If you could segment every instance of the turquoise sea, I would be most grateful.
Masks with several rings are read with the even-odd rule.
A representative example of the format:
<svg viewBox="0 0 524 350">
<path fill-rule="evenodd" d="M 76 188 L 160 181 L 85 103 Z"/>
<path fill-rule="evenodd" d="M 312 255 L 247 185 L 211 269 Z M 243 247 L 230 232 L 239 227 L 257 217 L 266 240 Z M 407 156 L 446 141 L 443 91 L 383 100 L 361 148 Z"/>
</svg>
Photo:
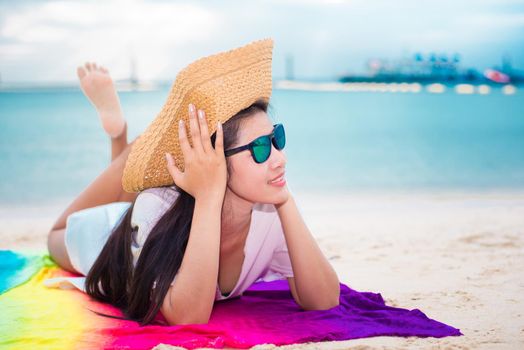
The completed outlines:
<svg viewBox="0 0 524 350">
<path fill-rule="evenodd" d="M 419 93 L 333 92 L 274 90 L 271 113 L 275 121 L 284 123 L 287 135 L 287 180 L 292 190 L 317 192 L 368 191 L 374 192 L 434 190 L 456 191 L 489 191 L 494 190 L 515 191 L 524 189 L 524 92 L 521 87 L 514 95 L 504 95 L 498 88 L 485 95 L 461 95 L 449 90 L 443 94 Z M 0 184 L 0 204 L 35 205 L 70 200 L 84 188 L 109 164 L 110 144 L 100 125 L 96 112 L 79 89 L 38 89 L 0 93 L 0 166 L 2 177 Z M 119 93 L 129 124 L 129 139 L 136 137 L 160 111 L 169 91 L 169 86 L 155 91 Z"/>
</svg>

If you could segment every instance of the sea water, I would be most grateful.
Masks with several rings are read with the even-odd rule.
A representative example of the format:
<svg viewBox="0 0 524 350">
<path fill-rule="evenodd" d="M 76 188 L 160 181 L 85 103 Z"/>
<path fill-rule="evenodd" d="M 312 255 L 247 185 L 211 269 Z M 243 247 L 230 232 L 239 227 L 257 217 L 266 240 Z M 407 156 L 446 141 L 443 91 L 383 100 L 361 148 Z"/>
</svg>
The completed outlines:
<svg viewBox="0 0 524 350">
<path fill-rule="evenodd" d="M 499 88 L 486 95 L 461 95 L 449 89 L 446 93 L 336 92 L 286 90 L 274 89 L 270 111 L 273 121 L 284 123 L 287 139 L 285 153 L 287 157 L 286 178 L 292 191 L 307 191 L 323 193 L 338 193 L 342 191 L 416 191 L 420 190 L 471 191 L 498 190 L 515 191 L 524 189 L 524 94 L 522 88 L 512 95 L 504 95 Z M 102 129 L 95 110 L 79 89 L 27 89 L 0 93 L 0 204 L 37 205 L 72 199 L 94 180 L 110 163 L 110 142 Z M 132 91 L 118 93 L 129 125 L 128 133 L 130 141 L 139 135 L 158 114 L 168 95 L 169 86 L 153 91 Z"/>
</svg>

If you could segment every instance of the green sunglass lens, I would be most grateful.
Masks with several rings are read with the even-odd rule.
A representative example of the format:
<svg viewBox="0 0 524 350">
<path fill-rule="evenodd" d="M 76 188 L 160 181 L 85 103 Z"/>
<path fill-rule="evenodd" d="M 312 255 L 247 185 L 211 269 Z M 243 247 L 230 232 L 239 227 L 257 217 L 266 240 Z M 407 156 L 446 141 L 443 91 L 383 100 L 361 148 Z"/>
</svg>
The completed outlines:
<svg viewBox="0 0 524 350">
<path fill-rule="evenodd" d="M 276 149 L 281 150 L 284 148 L 286 141 L 285 137 L 285 133 L 283 125 L 280 124 L 275 127 L 274 134 L 274 145 Z"/>
<path fill-rule="evenodd" d="M 253 153 L 255 160 L 257 163 L 261 163 L 265 161 L 269 157 L 271 149 L 271 144 L 268 137 L 266 135 L 255 140 L 253 147 Z"/>
</svg>

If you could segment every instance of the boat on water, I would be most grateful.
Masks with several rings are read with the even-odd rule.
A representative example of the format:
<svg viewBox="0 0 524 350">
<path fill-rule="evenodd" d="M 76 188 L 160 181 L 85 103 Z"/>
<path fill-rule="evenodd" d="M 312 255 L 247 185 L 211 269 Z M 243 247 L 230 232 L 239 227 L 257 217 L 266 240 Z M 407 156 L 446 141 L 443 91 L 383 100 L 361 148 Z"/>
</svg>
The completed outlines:
<svg viewBox="0 0 524 350">
<path fill-rule="evenodd" d="M 406 58 L 395 61 L 391 61 L 382 59 L 370 59 L 367 63 L 367 74 L 348 74 L 340 76 L 338 81 L 342 83 L 372 82 L 377 83 L 409 83 L 432 84 L 440 83 L 446 85 L 469 84 L 479 85 L 482 84 L 492 85 L 509 84 L 520 84 L 524 83 L 524 74 L 512 68 L 509 59 L 504 59 L 501 67 L 489 68 L 481 72 L 474 68 L 465 68 L 460 65 L 460 57 L 457 53 L 451 56 L 431 54 L 425 56 L 419 53 L 410 58 Z"/>
</svg>

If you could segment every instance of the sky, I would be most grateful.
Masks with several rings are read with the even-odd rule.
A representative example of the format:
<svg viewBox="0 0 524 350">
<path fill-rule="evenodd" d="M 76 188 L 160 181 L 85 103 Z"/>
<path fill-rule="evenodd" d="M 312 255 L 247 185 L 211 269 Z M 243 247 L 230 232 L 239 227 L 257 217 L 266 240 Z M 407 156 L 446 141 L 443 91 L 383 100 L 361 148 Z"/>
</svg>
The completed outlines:
<svg viewBox="0 0 524 350">
<path fill-rule="evenodd" d="M 524 69 L 524 0 L 444 0 L 436 1 L 414 0 L 399 1 L 389 0 L 345 0 L 185 1 L 108 0 L 104 1 L 32 1 L 28 0 L 10 1 L 0 0 L 0 78 L 2 83 L 15 82 L 76 82 L 76 67 L 88 61 L 94 61 L 108 68 L 115 80 L 129 78 L 131 70 L 131 60 L 135 61 L 136 72 L 140 80 L 154 80 L 171 81 L 183 67 L 200 57 L 241 46 L 255 40 L 270 37 L 275 40 L 273 59 L 273 77 L 278 79 L 286 77 L 286 57 L 293 57 L 294 77 L 298 79 L 334 79 L 345 73 L 365 73 L 367 58 L 396 59 L 411 56 L 415 53 L 460 54 L 462 65 L 482 70 L 500 64 L 503 55 L 508 55 L 514 68 Z"/>
</svg>

